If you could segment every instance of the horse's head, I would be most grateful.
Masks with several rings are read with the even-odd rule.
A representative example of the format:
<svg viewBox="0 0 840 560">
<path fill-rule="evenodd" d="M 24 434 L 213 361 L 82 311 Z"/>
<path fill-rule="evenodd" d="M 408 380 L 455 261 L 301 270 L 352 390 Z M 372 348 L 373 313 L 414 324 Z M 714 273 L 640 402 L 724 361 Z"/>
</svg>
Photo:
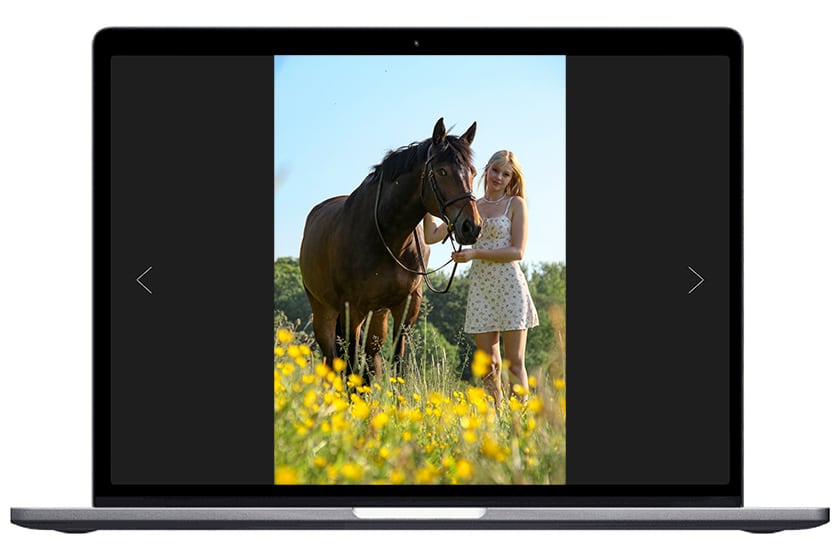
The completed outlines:
<svg viewBox="0 0 840 560">
<path fill-rule="evenodd" d="M 461 244 L 470 245 L 476 243 L 481 227 L 481 223 L 472 189 L 472 183 L 477 171 L 472 164 L 472 152 L 470 146 L 475 136 L 476 128 L 475 121 L 461 137 L 447 136 L 443 118 L 436 123 L 428 150 L 423 173 L 422 200 L 425 207 L 428 212 L 444 220 L 457 241 Z"/>
</svg>

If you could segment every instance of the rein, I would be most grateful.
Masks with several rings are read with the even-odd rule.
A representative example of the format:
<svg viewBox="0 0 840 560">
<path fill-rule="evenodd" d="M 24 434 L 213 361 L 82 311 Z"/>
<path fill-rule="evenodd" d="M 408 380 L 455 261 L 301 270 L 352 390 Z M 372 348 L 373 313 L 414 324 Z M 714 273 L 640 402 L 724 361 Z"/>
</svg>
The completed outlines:
<svg viewBox="0 0 840 560">
<path fill-rule="evenodd" d="M 454 260 L 452 258 L 440 267 L 431 271 L 427 271 L 420 249 L 420 242 L 416 226 L 413 231 L 414 242 L 417 248 L 421 270 L 413 270 L 403 265 L 387 244 L 382 233 L 378 218 L 378 210 L 384 174 L 384 166 L 380 172 L 374 209 L 374 220 L 377 232 L 388 253 L 399 266 L 408 272 L 422 276 L 428 288 L 434 293 L 443 294 L 448 292 L 453 282 L 458 263 L 455 263 L 446 288 L 442 290 L 438 290 L 433 287 L 429 279 L 429 275 L 442 269 Z M 450 240 L 454 252 L 455 246 L 453 233 L 455 225 L 445 213 L 445 209 L 454 203 L 464 199 L 475 200 L 471 192 L 467 192 L 453 198 L 448 201 L 444 201 L 433 174 L 429 172 L 431 160 L 448 147 L 446 143 L 443 149 L 432 157 L 430 144 L 421 177 L 421 199 L 427 176 L 433 193 L 436 199 L 442 218 L 447 226 L 447 235 L 443 241 Z M 457 221 L 466 205 L 466 201 L 461 207 L 455 219 Z M 457 251 L 461 250 L 460 243 Z"/>
</svg>

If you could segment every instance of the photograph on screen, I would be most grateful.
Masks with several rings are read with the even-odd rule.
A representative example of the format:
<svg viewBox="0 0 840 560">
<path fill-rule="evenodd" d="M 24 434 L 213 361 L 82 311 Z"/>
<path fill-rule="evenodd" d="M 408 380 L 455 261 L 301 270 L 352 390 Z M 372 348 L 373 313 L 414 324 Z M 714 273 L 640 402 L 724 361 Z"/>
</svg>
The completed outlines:
<svg viewBox="0 0 840 560">
<path fill-rule="evenodd" d="M 564 56 L 275 56 L 274 65 L 274 457 L 275 484 L 566 484 L 566 65 Z"/>
</svg>

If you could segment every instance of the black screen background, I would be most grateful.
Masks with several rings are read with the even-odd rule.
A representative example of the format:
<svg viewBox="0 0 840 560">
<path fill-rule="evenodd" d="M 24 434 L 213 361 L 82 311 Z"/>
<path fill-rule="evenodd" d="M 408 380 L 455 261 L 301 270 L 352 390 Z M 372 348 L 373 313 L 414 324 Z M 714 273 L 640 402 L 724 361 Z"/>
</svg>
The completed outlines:
<svg viewBox="0 0 840 560">
<path fill-rule="evenodd" d="M 568 408 L 567 479 L 569 484 L 727 484 L 730 473 L 731 270 L 730 227 L 729 65 L 727 57 L 567 57 L 567 238 Z M 113 57 L 111 61 L 111 242 L 110 479 L 113 484 L 271 484 L 273 480 L 272 320 L 273 206 L 273 66 L 272 57 Z M 688 265 L 707 279 L 693 294 L 687 294 L 696 281 Z M 153 293 L 149 294 L 134 280 L 151 265 L 144 281 Z"/>
</svg>

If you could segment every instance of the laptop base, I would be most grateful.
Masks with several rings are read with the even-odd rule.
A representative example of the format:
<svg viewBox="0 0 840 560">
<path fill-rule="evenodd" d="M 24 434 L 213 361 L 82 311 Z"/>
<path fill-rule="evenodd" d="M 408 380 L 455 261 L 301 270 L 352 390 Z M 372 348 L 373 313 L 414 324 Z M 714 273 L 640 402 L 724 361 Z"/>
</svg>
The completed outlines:
<svg viewBox="0 0 840 560">
<path fill-rule="evenodd" d="M 829 521 L 829 508 L 430 508 L 395 508 L 391 516 L 385 508 L 80 508 L 11 508 L 11 522 L 23 527 L 77 533 L 99 530 L 131 530 L 213 529 L 236 530 L 273 529 L 571 529 L 645 530 L 658 529 L 703 530 L 740 530 L 757 533 L 770 533 L 779 531 L 817 527 Z"/>
</svg>

